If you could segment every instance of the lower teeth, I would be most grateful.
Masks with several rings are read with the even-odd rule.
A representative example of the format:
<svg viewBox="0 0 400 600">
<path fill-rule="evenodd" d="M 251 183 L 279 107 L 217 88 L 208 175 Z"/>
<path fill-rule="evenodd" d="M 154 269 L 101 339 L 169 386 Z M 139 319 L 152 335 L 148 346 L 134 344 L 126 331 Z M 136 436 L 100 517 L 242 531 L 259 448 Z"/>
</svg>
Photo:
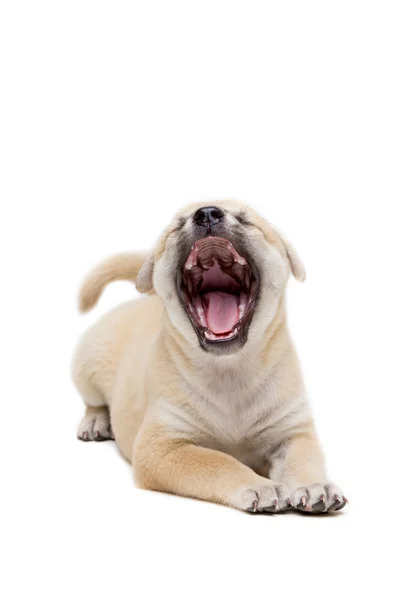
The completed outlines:
<svg viewBox="0 0 400 600">
<path fill-rule="evenodd" d="M 236 327 L 233 331 L 228 334 L 218 335 L 217 335 L 213 333 L 209 331 L 211 330 L 205 330 L 204 333 L 205 337 L 209 340 L 213 341 L 220 340 L 227 340 L 231 338 L 237 334 L 238 330 Z"/>
</svg>

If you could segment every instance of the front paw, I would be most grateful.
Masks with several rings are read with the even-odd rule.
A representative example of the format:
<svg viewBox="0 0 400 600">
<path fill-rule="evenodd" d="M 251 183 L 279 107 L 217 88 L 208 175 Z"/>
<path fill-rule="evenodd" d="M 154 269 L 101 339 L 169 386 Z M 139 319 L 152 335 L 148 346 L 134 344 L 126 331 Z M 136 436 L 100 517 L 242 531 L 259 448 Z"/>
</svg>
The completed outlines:
<svg viewBox="0 0 400 600">
<path fill-rule="evenodd" d="M 250 512 L 278 513 L 285 510 L 291 506 L 291 502 L 288 489 L 283 485 L 264 478 L 260 476 L 252 483 L 236 489 L 228 503 L 236 508 Z"/>
<path fill-rule="evenodd" d="M 348 501 L 340 489 L 335 485 L 330 483 L 326 484 L 319 484 L 314 484 L 298 488 L 291 494 L 292 501 L 295 508 L 303 512 L 314 514 L 320 514 L 326 512 L 331 512 L 338 511 L 344 508 Z"/>
</svg>

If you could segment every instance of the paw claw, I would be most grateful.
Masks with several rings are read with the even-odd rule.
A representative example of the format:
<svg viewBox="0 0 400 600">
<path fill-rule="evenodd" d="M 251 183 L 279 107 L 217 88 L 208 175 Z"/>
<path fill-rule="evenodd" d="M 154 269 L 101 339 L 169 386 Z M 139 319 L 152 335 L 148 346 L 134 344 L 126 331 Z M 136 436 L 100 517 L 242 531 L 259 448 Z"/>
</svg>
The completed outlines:
<svg viewBox="0 0 400 600">
<path fill-rule="evenodd" d="M 257 512 L 258 502 L 258 500 L 254 500 L 254 503 L 253 501 L 252 506 L 247 509 L 247 513 L 248 512 L 254 513 Z"/>
<path fill-rule="evenodd" d="M 302 512 L 318 514 L 340 510 L 346 505 L 347 500 L 338 487 L 332 483 L 317 483 L 298 488 L 292 491 L 295 501 L 296 509 Z"/>
</svg>

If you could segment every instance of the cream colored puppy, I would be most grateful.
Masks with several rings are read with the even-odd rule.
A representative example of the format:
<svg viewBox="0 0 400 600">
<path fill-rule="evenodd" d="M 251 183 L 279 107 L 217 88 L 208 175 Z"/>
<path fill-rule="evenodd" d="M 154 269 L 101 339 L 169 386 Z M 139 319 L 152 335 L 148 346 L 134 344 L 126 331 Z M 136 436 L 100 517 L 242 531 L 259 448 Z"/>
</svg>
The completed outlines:
<svg viewBox="0 0 400 600">
<path fill-rule="evenodd" d="M 285 313 L 284 292 L 290 272 L 301 282 L 305 277 L 304 268 L 291 245 L 269 224 L 248 207 L 233 201 L 222 201 L 209 206 L 202 204 L 188 206 L 181 211 L 162 235 L 150 255 L 125 254 L 114 257 L 96 267 L 85 281 L 80 294 L 81 311 L 92 309 L 106 284 L 117 279 L 135 280 L 138 291 L 149 295 L 117 307 L 87 331 L 79 343 L 73 362 L 73 379 L 88 408 L 77 435 L 83 440 L 101 440 L 114 437 L 123 456 L 133 464 L 136 482 L 141 487 L 211 501 L 254 512 L 279 512 L 289 507 L 313 513 L 340 510 L 347 502 L 340 489 L 327 479 L 322 451 L 315 430 L 297 357 L 288 332 Z"/>
</svg>

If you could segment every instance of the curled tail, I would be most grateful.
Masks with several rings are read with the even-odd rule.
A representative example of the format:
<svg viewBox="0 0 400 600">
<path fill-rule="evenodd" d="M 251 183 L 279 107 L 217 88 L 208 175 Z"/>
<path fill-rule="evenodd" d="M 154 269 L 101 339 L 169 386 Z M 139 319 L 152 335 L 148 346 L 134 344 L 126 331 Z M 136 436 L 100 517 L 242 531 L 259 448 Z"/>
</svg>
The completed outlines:
<svg viewBox="0 0 400 600">
<path fill-rule="evenodd" d="M 146 253 L 122 253 L 109 258 L 94 267 L 87 275 L 81 287 L 79 294 L 79 311 L 86 312 L 93 308 L 97 302 L 104 289 L 109 283 L 119 280 L 127 280 L 135 282 L 138 274 L 141 268 L 148 257 Z"/>
</svg>

